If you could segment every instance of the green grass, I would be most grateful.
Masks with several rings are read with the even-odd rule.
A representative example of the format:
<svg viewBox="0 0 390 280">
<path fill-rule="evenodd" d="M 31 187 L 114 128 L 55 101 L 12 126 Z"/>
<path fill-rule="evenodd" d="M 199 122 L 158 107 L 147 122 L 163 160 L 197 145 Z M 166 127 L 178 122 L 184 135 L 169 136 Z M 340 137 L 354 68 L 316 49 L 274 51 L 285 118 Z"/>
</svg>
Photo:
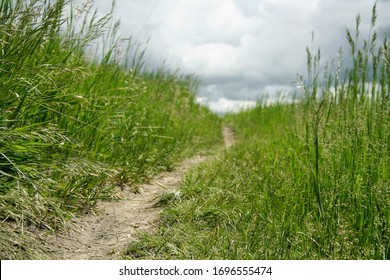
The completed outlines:
<svg viewBox="0 0 390 280">
<path fill-rule="evenodd" d="M 340 51 L 338 61 L 322 70 L 320 53 L 308 49 L 308 74 L 297 79 L 306 97 L 292 105 L 277 104 L 268 108 L 259 104 L 254 110 L 226 116 L 223 121 L 235 128 L 238 143 L 230 150 L 221 154 L 217 160 L 203 165 L 191 171 L 184 182 L 179 199 L 171 200 L 164 212 L 159 230 L 155 235 L 140 235 L 140 241 L 129 246 L 125 258 L 184 259 L 390 259 L 390 80 L 389 47 L 387 40 L 378 46 L 375 30 L 376 10 L 374 6 L 370 37 L 366 40 L 359 39 L 359 16 L 355 33 L 347 32 L 353 66 L 349 69 L 341 65 L 342 56 Z"/>
<path fill-rule="evenodd" d="M 116 35 L 119 25 L 112 21 L 111 13 L 99 19 L 90 2 L 78 7 L 71 1 L 22 1 L 0 0 L 0 222 L 0 258 L 45 258 L 44 254 L 34 245 L 34 236 L 28 229 L 32 227 L 54 229 L 61 227 L 66 220 L 79 212 L 94 206 L 99 200 L 111 198 L 115 188 L 126 186 L 145 181 L 153 174 L 172 168 L 173 164 L 183 158 L 221 144 L 220 120 L 209 111 L 194 102 L 195 79 L 163 71 L 147 72 L 142 69 L 143 51 L 129 38 L 120 38 Z"/>
</svg>

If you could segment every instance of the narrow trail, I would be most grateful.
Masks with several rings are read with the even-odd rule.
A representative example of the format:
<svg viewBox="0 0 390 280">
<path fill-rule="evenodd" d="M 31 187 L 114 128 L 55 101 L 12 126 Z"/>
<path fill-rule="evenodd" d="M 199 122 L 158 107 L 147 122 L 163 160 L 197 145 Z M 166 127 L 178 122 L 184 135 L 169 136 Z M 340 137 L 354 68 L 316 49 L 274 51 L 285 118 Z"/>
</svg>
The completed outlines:
<svg viewBox="0 0 390 280">
<path fill-rule="evenodd" d="M 70 259 L 99 260 L 120 259 L 122 253 L 128 244 L 136 240 L 138 232 L 153 232 L 156 228 L 156 223 L 163 208 L 154 207 L 155 200 L 165 192 L 174 190 L 179 187 L 186 172 L 191 168 L 207 160 L 210 160 L 210 156 L 195 156 L 184 161 L 172 172 L 163 172 L 151 180 L 148 184 L 139 185 L 140 192 L 136 194 L 128 189 L 118 191 L 118 195 L 119 199 L 116 201 L 104 202 L 99 203 L 93 213 L 73 219 L 68 223 L 70 230 L 65 230 L 55 235 L 51 235 L 41 238 L 45 243 L 45 250 L 50 254 L 52 259 Z M 229 127 L 225 125 L 222 129 L 224 140 L 224 144 L 226 149 L 233 145 L 234 141 L 234 131 Z"/>
<path fill-rule="evenodd" d="M 235 142 L 234 131 L 231 127 L 224 125 L 226 126 L 223 126 L 222 130 L 224 141 L 224 145 L 226 149 L 229 149 Z"/>
</svg>

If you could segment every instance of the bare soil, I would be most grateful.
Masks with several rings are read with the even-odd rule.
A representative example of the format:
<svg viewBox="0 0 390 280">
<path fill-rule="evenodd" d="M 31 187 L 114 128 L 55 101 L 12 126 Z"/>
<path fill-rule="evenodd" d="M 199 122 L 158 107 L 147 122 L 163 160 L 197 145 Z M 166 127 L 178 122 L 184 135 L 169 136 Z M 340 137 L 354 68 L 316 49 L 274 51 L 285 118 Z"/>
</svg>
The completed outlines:
<svg viewBox="0 0 390 280">
<path fill-rule="evenodd" d="M 120 259 L 123 252 L 130 243 L 136 240 L 138 232 L 153 232 L 156 228 L 156 223 L 163 208 L 155 206 L 156 198 L 160 197 L 166 192 L 172 191 L 179 188 L 185 174 L 190 168 L 210 159 L 210 157 L 204 156 L 195 156 L 182 162 L 174 171 L 161 173 L 150 181 L 150 183 L 138 186 L 139 192 L 135 193 L 129 189 L 119 190 L 117 195 L 118 200 L 114 201 L 98 203 L 97 207 L 87 215 L 72 219 L 68 223 L 68 228 L 54 235 L 49 235 L 43 238 L 45 251 L 50 254 L 52 259 L 82 259 L 86 260 L 113 259 Z M 223 131 L 225 148 L 229 148 L 234 142 L 234 134 L 231 128 L 224 126 Z"/>
</svg>

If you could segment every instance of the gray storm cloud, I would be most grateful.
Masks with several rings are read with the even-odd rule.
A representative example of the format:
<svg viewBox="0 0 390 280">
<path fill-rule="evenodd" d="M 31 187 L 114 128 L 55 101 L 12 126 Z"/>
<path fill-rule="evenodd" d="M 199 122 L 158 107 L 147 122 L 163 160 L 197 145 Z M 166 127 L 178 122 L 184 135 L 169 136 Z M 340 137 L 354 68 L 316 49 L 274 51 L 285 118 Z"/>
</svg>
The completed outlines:
<svg viewBox="0 0 390 280">
<path fill-rule="evenodd" d="M 305 46 L 311 46 L 312 33 L 316 34 L 312 48 L 321 47 L 323 60 L 330 60 L 335 57 L 340 46 L 348 52 L 345 36 L 345 28 L 353 30 L 356 15 L 360 13 L 362 18 L 361 29 L 363 37 L 368 34 L 372 8 L 375 2 L 370 0 L 254 0 L 188 0 L 184 1 L 172 0 L 117 0 L 115 17 L 120 18 L 122 34 L 131 35 L 141 43 L 148 41 L 145 62 L 150 67 L 160 67 L 165 60 L 165 66 L 173 70 L 179 69 L 181 72 L 194 74 L 201 77 L 203 86 L 200 90 L 199 97 L 203 102 L 214 103 L 213 111 L 224 110 L 224 105 L 230 102 L 230 106 L 239 106 L 240 102 L 247 105 L 257 99 L 260 93 L 267 91 L 270 93 L 293 90 L 293 83 L 297 73 L 305 74 L 306 60 Z M 390 12 L 390 1 L 378 1 L 378 18 L 377 29 L 381 38 L 389 31 L 390 20 L 387 16 Z M 108 9 L 110 1 L 97 0 L 96 4 L 99 8 Z"/>
</svg>

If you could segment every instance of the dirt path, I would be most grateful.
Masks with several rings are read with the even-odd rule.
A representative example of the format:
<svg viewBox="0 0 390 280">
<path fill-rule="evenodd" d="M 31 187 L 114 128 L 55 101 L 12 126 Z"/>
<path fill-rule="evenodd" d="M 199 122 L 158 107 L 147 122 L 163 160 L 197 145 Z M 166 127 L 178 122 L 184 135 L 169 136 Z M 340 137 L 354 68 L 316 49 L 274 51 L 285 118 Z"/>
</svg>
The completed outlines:
<svg viewBox="0 0 390 280">
<path fill-rule="evenodd" d="M 184 175 L 190 168 L 210 159 L 208 156 L 195 156 L 184 161 L 172 172 L 165 172 L 150 181 L 150 183 L 139 186 L 140 193 L 136 194 L 127 189 L 123 190 L 118 193 L 119 201 L 103 202 L 99 203 L 93 213 L 78 218 L 72 219 L 69 223 L 70 230 L 62 232 L 54 236 L 47 236 L 45 239 L 45 247 L 48 253 L 51 254 L 53 259 L 119 259 L 123 251 L 129 243 L 135 240 L 138 232 L 151 232 L 156 228 L 155 224 L 162 210 L 161 208 L 153 207 L 155 199 L 167 191 L 173 190 L 179 187 Z M 223 129 L 225 147 L 228 148 L 234 143 L 234 138 L 232 129 L 225 126 Z"/>
<path fill-rule="evenodd" d="M 234 131 L 231 127 L 224 125 L 226 126 L 223 126 L 222 130 L 224 141 L 225 148 L 229 148 L 233 145 L 235 141 L 234 135 Z"/>
</svg>

